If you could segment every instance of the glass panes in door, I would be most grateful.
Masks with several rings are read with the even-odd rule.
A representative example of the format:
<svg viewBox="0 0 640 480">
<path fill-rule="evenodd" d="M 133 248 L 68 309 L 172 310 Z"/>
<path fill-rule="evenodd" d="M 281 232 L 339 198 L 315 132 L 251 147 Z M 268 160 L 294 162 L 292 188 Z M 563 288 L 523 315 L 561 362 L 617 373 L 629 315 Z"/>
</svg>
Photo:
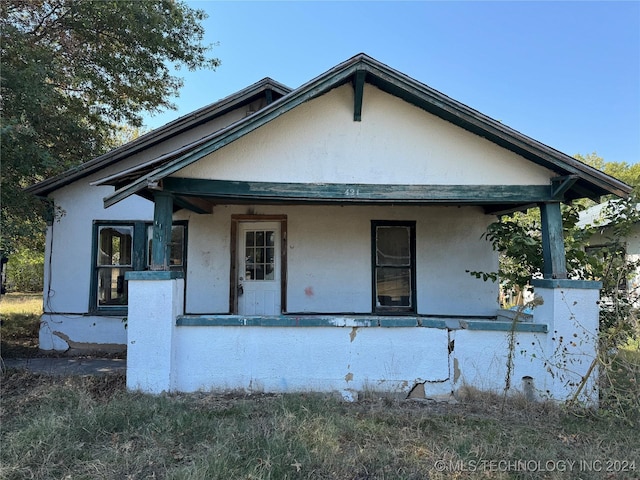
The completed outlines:
<svg viewBox="0 0 640 480">
<path fill-rule="evenodd" d="M 275 256 L 275 238 L 276 232 L 272 230 L 253 230 L 249 231 L 245 231 L 245 280 L 274 280 Z"/>
</svg>

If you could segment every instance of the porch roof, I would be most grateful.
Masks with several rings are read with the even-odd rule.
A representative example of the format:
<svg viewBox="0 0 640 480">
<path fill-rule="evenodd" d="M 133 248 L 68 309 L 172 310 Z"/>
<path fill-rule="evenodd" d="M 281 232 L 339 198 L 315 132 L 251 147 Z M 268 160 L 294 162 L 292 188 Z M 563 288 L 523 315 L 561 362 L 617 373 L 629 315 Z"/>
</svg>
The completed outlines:
<svg viewBox="0 0 640 480">
<path fill-rule="evenodd" d="M 520 198 L 506 201 L 502 204 L 495 199 L 476 199 L 475 203 L 483 205 L 490 204 L 495 211 L 517 209 L 532 203 L 550 201 L 561 201 L 587 197 L 594 198 L 609 194 L 626 197 L 632 188 L 620 181 L 565 154 L 524 135 L 489 117 L 393 69 L 364 54 L 359 54 L 344 62 L 273 102 L 257 112 L 210 135 L 136 167 L 102 179 L 93 183 L 97 185 L 114 185 L 117 191 L 103 199 L 106 208 L 134 194 L 151 197 L 154 189 L 168 189 L 169 177 L 181 169 L 216 151 L 305 102 L 322 95 L 332 89 L 348 83 L 354 86 L 354 121 L 359 121 L 362 115 L 363 85 L 367 82 L 422 109 L 492 142 L 556 173 L 557 177 L 551 185 L 532 198 Z M 217 199 L 217 193 L 201 191 L 196 195 L 201 198 Z M 237 200 L 269 201 L 258 196 L 248 197 L 238 196 Z M 435 200 L 427 195 L 421 198 L 424 203 L 430 203 Z M 282 192 L 282 196 L 293 201 L 301 201 Z M 308 201 L 331 200 L 331 198 L 315 199 L 307 198 Z M 455 203 L 460 199 L 450 198 L 451 203 Z M 340 184 L 339 188 L 352 188 Z"/>
</svg>

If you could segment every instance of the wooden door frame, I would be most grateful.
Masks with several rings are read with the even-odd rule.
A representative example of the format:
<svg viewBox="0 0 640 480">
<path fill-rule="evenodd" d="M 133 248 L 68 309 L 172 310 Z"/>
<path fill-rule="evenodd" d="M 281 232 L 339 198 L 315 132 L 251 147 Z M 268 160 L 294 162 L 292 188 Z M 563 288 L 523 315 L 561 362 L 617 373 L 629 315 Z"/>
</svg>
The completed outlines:
<svg viewBox="0 0 640 480">
<path fill-rule="evenodd" d="M 231 216 L 230 261 L 229 305 L 229 312 L 232 314 L 238 314 L 238 302 L 237 289 L 238 277 L 237 273 L 238 257 L 237 247 L 238 239 L 238 229 L 239 223 L 250 222 L 280 222 L 280 270 L 281 314 L 287 311 L 286 305 L 287 265 L 287 215 L 259 215 L 237 214 Z"/>
</svg>

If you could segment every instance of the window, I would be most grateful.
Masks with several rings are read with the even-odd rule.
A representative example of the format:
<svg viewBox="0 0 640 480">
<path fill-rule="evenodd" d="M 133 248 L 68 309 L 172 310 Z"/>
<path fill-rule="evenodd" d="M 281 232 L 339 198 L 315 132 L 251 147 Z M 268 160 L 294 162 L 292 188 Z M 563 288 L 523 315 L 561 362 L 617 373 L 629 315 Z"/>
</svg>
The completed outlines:
<svg viewBox="0 0 640 480">
<path fill-rule="evenodd" d="M 95 222 L 94 227 L 93 272 L 90 299 L 90 311 L 98 311 L 103 313 L 122 314 L 126 312 L 128 301 L 128 286 L 124 276 L 127 271 L 138 271 L 148 269 L 150 264 L 152 243 L 152 224 L 148 222 Z M 171 269 L 186 271 L 185 267 L 186 251 L 186 223 L 175 222 L 172 228 L 171 245 Z"/>
<path fill-rule="evenodd" d="M 98 226 L 97 280 L 98 289 L 97 294 L 97 301 L 98 307 L 107 306 L 119 306 L 126 305 L 127 301 L 124 276 L 125 272 L 133 270 L 132 257 L 133 233 L 133 226 Z"/>
<path fill-rule="evenodd" d="M 274 272 L 275 260 L 274 256 L 275 248 L 275 231 L 271 230 L 247 230 L 245 233 L 245 280 L 275 280 Z"/>
<path fill-rule="evenodd" d="M 379 221 L 372 221 L 372 250 L 373 276 L 372 280 L 373 290 L 373 311 L 377 313 L 397 313 L 401 312 L 416 313 L 415 277 L 415 222 Z"/>
</svg>

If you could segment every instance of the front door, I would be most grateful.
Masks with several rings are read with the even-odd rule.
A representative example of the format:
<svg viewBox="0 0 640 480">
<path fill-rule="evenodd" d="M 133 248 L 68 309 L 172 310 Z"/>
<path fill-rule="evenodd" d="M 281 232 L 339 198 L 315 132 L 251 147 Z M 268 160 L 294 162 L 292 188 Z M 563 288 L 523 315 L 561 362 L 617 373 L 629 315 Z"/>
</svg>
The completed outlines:
<svg viewBox="0 0 640 480">
<path fill-rule="evenodd" d="M 237 295 L 238 315 L 277 315 L 281 313 L 280 238 L 280 222 L 268 222 L 240 222 L 238 226 L 237 285 Z"/>
</svg>

